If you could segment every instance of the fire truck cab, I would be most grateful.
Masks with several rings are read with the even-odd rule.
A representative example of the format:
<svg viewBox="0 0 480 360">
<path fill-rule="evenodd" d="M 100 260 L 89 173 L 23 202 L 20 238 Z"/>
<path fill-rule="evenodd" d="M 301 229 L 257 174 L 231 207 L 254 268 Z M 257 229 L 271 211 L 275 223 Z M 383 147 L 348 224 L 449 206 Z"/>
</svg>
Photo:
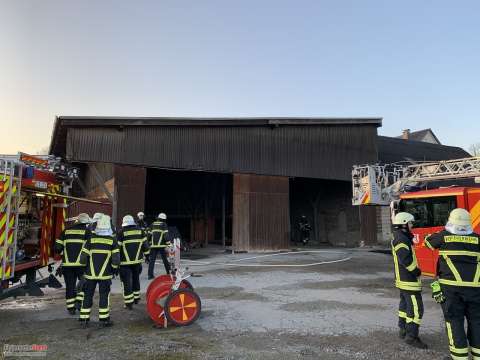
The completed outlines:
<svg viewBox="0 0 480 360">
<path fill-rule="evenodd" d="M 424 244 L 425 237 L 433 233 L 443 230 L 447 222 L 450 212 L 456 208 L 463 208 L 469 211 L 472 217 L 472 223 L 474 231 L 480 233 L 480 188 L 468 187 L 448 187 L 438 189 L 404 193 L 400 195 L 400 199 L 397 206 L 399 211 L 404 211 L 412 214 L 415 218 L 413 233 L 414 233 L 416 245 L 415 249 L 420 268 L 424 275 L 435 276 L 436 272 L 438 256 L 438 250 L 433 251 L 427 248 Z"/>
</svg>

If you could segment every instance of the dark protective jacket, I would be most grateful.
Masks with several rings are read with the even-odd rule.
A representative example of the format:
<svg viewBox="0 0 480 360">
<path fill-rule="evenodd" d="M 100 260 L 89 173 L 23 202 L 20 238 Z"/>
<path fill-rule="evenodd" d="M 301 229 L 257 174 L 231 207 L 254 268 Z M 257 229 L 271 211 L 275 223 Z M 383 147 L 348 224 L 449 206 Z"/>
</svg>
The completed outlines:
<svg viewBox="0 0 480 360">
<path fill-rule="evenodd" d="M 475 233 L 468 235 L 456 235 L 451 233 L 446 230 L 428 236 L 425 241 L 425 244 L 429 249 L 439 249 L 439 257 L 437 265 L 437 271 L 440 283 L 446 285 L 470 287 L 480 287 L 480 268 L 479 264 L 480 256 L 480 236 Z"/>
<path fill-rule="evenodd" d="M 146 234 L 141 228 L 135 225 L 127 226 L 122 228 L 117 235 L 117 239 L 120 250 L 120 265 L 131 265 L 138 264 L 142 263 L 144 255 L 148 253 L 148 246 Z"/>
<path fill-rule="evenodd" d="M 113 269 L 117 268 L 120 263 L 120 251 L 116 240 L 114 236 L 100 235 L 93 233 L 92 232 L 83 246 L 80 262 L 86 265 L 85 274 L 85 278 L 91 280 L 108 280 L 112 278 L 113 273 Z"/>
<path fill-rule="evenodd" d="M 167 223 L 159 221 L 155 221 L 152 225 L 151 230 L 151 241 L 150 246 L 152 249 L 159 248 L 165 248 L 171 240 L 171 237 L 169 233 Z"/>
<path fill-rule="evenodd" d="M 62 266 L 67 267 L 74 267 L 83 266 L 80 261 L 80 257 L 81 251 L 87 239 L 89 233 L 90 233 L 87 227 L 87 224 L 78 223 L 66 229 L 61 233 L 59 238 L 55 241 L 55 250 L 57 254 L 62 254 Z"/>
<path fill-rule="evenodd" d="M 422 287 L 420 278 L 421 272 L 418 266 L 417 260 L 413 246 L 413 235 L 407 231 L 398 229 L 394 231 L 394 238 L 391 244 L 395 270 L 395 285 L 398 289 L 413 291 L 421 291 L 421 287 Z"/>
<path fill-rule="evenodd" d="M 138 219 L 137 222 L 138 227 L 142 229 L 142 230 L 146 232 L 148 228 L 148 225 L 146 221 L 142 219 L 143 220 Z"/>
</svg>

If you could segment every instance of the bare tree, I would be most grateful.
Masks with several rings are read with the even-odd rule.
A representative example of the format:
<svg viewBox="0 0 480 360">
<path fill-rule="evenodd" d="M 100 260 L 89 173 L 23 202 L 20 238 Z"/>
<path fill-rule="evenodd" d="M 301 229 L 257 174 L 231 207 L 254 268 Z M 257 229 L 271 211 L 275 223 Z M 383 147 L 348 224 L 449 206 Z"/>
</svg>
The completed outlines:
<svg viewBox="0 0 480 360">
<path fill-rule="evenodd" d="M 470 146 L 468 150 L 472 156 L 480 156 L 480 143 L 475 143 Z"/>
</svg>

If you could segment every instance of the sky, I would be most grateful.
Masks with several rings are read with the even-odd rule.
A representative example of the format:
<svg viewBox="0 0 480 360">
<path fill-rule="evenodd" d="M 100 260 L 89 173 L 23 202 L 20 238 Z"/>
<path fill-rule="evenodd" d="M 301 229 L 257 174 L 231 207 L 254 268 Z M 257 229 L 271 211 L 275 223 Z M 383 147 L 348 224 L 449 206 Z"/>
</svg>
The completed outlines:
<svg viewBox="0 0 480 360">
<path fill-rule="evenodd" d="M 471 144 L 480 142 L 480 27 L 478 23 L 480 1 L 406 0 L 402 1 L 368 0 L 204 0 L 106 1 L 0 0 L 0 121 L 3 136 L 0 142 L 0 153 L 28 152 L 37 154 L 49 146 L 55 115 L 182 116 L 264 116 L 383 117 L 383 126 L 378 133 L 391 136 L 400 135 L 403 129 L 418 130 L 431 127 L 443 143 L 468 148 Z"/>
</svg>

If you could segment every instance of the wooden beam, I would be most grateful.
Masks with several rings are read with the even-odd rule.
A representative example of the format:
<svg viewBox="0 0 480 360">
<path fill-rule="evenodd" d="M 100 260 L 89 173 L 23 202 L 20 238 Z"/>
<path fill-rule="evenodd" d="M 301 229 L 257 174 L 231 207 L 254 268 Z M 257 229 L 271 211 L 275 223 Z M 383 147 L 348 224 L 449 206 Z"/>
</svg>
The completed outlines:
<svg viewBox="0 0 480 360">
<path fill-rule="evenodd" d="M 107 188 L 105 184 L 105 182 L 102 178 L 96 167 L 94 163 L 89 163 L 88 165 L 94 176 L 97 183 L 101 188 L 112 204 L 114 203 L 114 198 Z"/>
</svg>

